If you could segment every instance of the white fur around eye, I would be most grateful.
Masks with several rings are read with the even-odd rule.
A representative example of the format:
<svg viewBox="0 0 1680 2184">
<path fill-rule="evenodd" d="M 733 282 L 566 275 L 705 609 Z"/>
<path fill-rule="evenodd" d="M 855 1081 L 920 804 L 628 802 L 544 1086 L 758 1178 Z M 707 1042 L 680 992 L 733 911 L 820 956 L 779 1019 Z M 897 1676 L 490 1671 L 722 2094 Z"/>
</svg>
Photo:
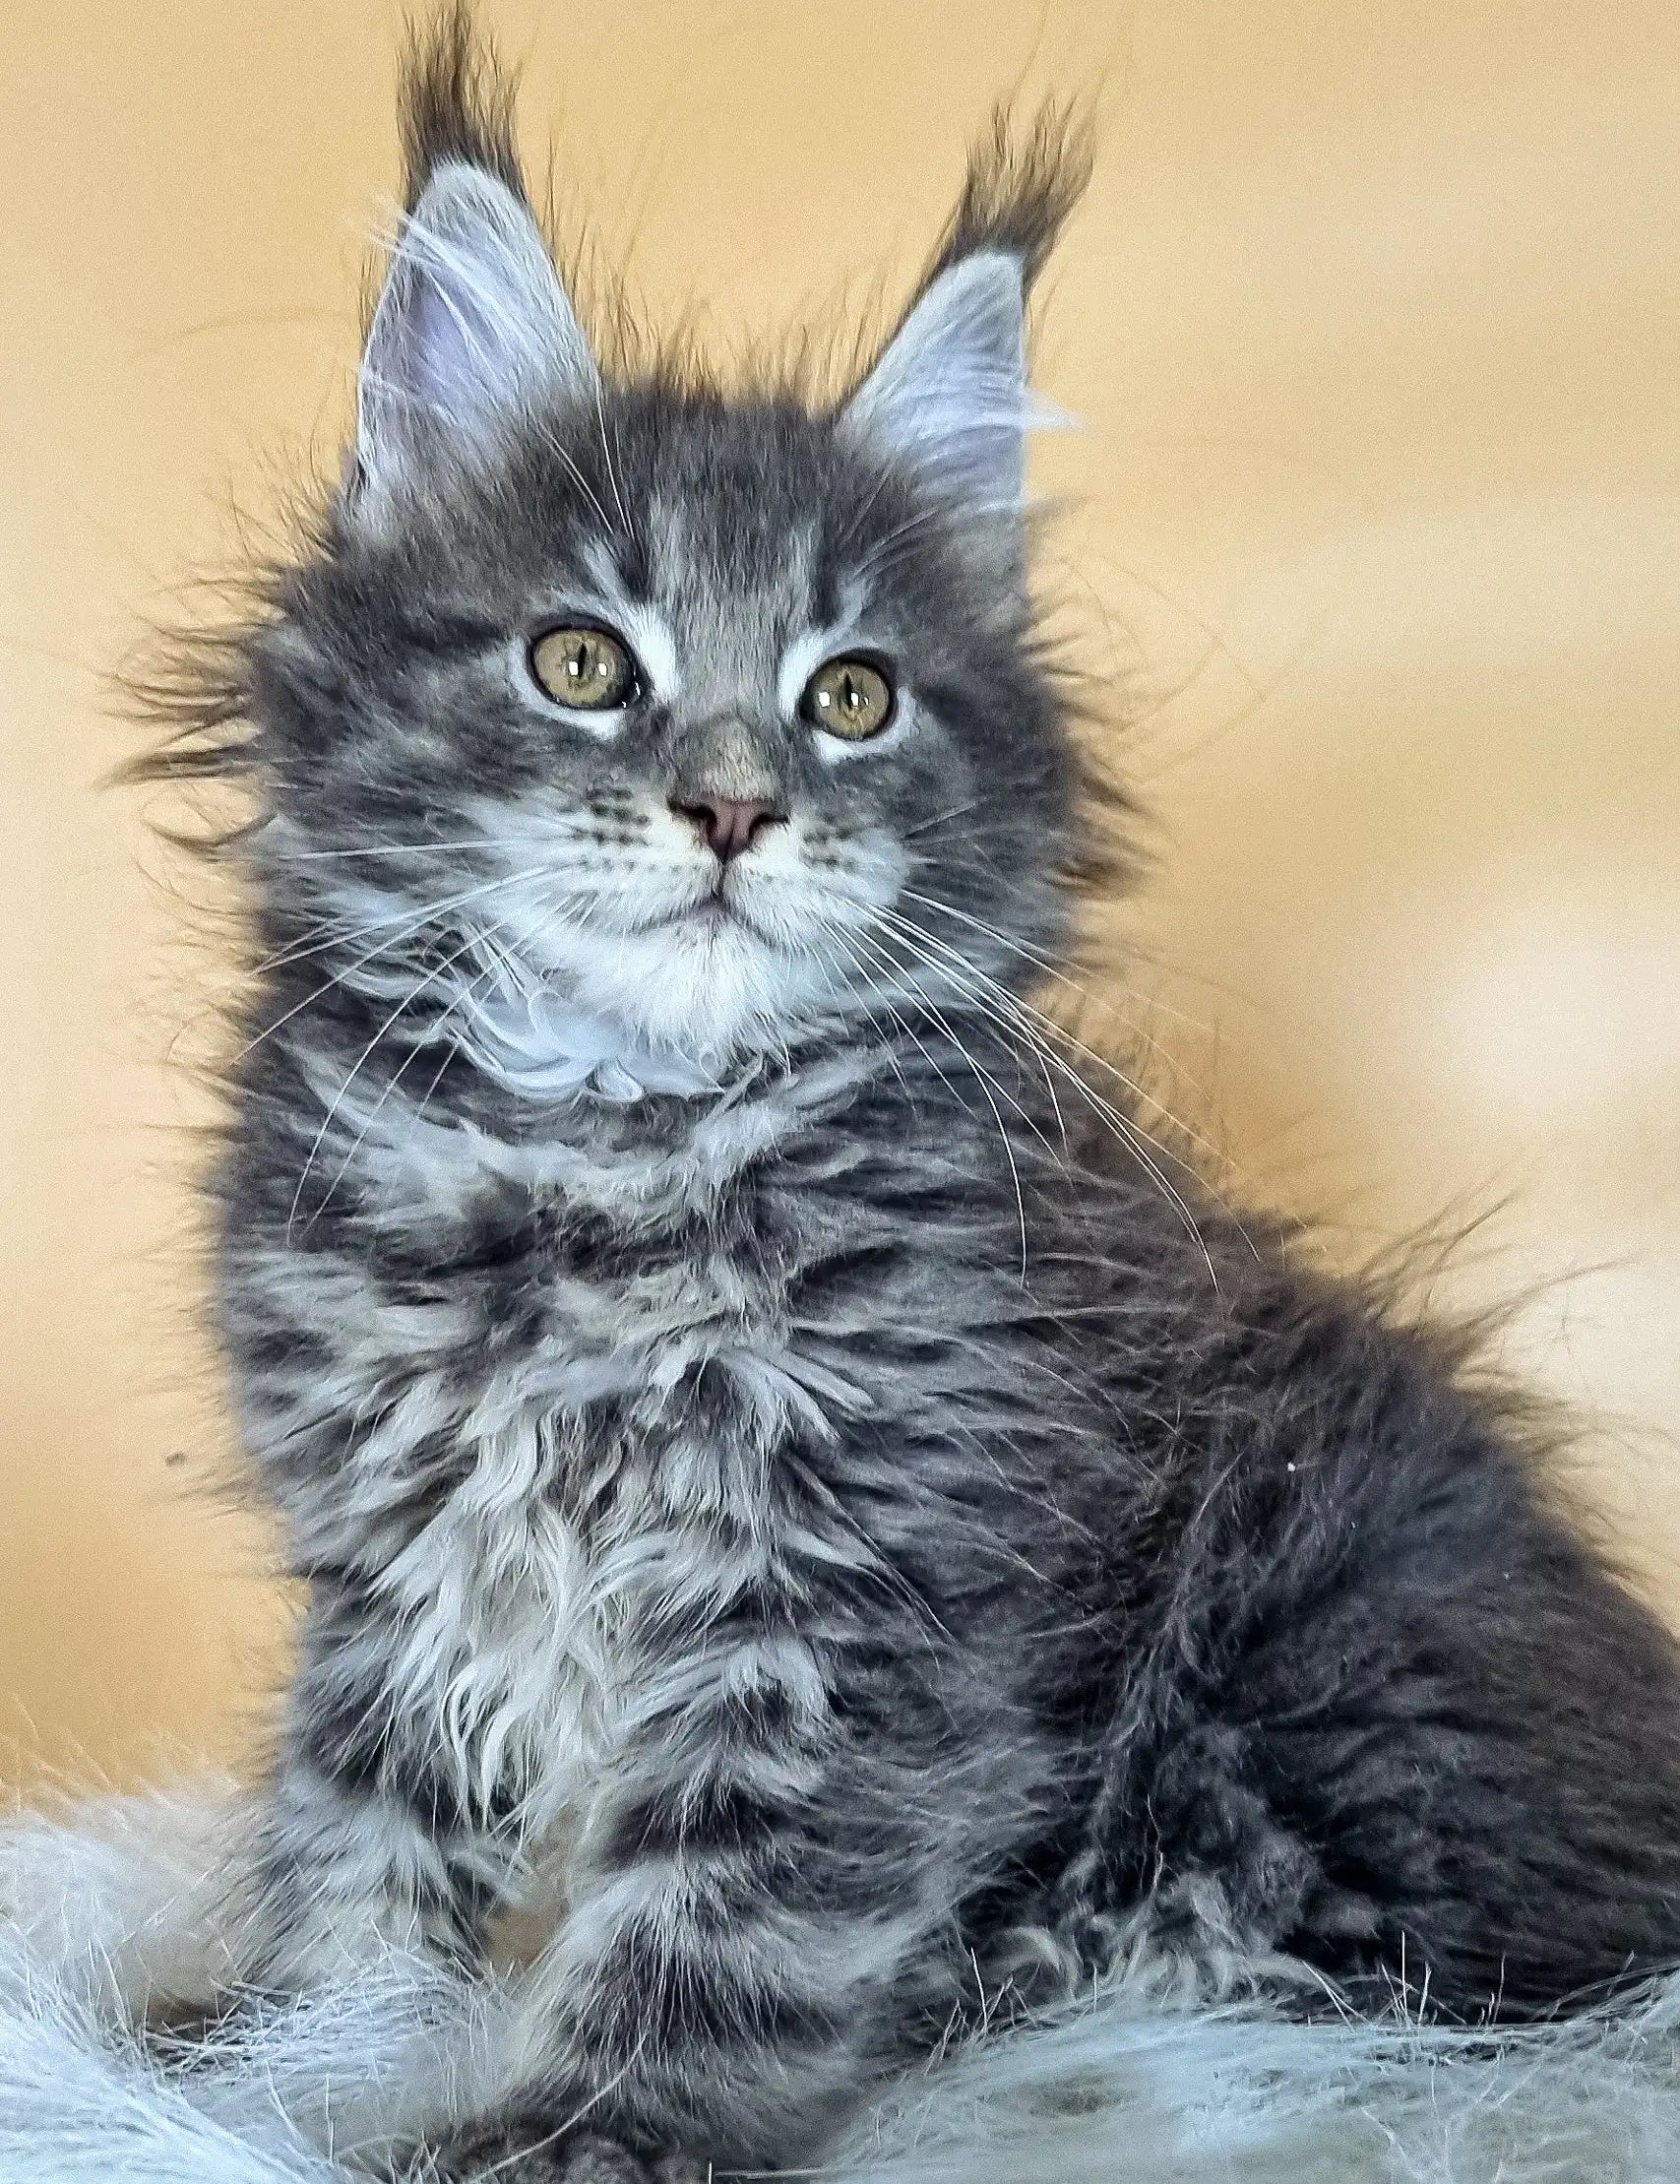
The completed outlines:
<svg viewBox="0 0 1680 2184">
<path fill-rule="evenodd" d="M 834 766 L 881 753 L 897 746 L 910 729 L 916 718 L 914 700 L 902 685 L 896 687 L 894 715 L 887 727 L 862 739 L 847 739 L 805 723 L 823 763 Z"/>
<path fill-rule="evenodd" d="M 826 659 L 845 650 L 852 625 L 848 623 L 806 632 L 794 639 L 783 654 L 778 673 L 778 702 L 782 718 L 791 724 L 800 720 L 800 701 L 811 676 Z"/>
<path fill-rule="evenodd" d="M 627 599 L 617 586 L 609 587 L 612 596 L 600 603 L 570 600 L 556 607 L 552 620 L 561 625 L 574 620 L 581 626 L 597 626 L 618 637 L 630 652 L 643 693 L 668 703 L 679 693 L 681 681 L 674 639 L 663 617 L 654 608 Z M 565 706 L 533 673 L 528 642 L 521 641 L 514 670 L 518 685 L 547 712 L 604 741 L 614 736 L 622 725 L 629 706 L 606 709 L 582 709 Z"/>
<path fill-rule="evenodd" d="M 674 639 L 663 618 L 651 608 L 633 607 L 623 615 L 621 626 L 644 669 L 652 694 L 668 703 L 680 693 L 681 680 Z"/>
</svg>

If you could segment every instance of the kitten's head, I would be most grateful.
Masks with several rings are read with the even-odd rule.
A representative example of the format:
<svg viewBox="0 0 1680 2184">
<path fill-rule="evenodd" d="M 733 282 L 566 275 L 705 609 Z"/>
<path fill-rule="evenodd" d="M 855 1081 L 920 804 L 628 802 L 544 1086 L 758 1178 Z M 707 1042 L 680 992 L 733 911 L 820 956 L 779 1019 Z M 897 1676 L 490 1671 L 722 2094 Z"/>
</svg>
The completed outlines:
<svg viewBox="0 0 1680 2184">
<path fill-rule="evenodd" d="M 1030 630 L 1024 572 L 1025 292 L 1084 175 L 1048 127 L 1014 154 L 1002 134 L 977 165 L 928 280 L 873 365 L 838 406 L 770 394 L 734 400 L 672 370 L 608 374 L 592 352 L 529 210 L 499 93 L 457 15 L 412 74 L 407 100 L 408 199 L 361 363 L 357 443 L 320 553 L 292 577 L 255 657 L 256 753 L 271 815 L 257 838 L 267 885 L 317 915 L 370 935 L 369 984 L 399 990 L 393 958 L 431 966 L 421 1013 L 445 1003 L 473 1036 L 531 1045 L 530 1010 L 570 1012 L 591 1038 L 716 1060 L 791 1037 L 811 1024 L 924 998 L 958 1007 L 1054 942 L 1072 823 L 1073 752 Z"/>
</svg>

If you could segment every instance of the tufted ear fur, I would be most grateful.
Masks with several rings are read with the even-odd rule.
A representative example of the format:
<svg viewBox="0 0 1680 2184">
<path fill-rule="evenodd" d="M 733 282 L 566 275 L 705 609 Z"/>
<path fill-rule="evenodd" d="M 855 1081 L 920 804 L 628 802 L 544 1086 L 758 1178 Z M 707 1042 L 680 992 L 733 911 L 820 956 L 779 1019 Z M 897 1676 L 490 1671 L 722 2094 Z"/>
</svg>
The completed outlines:
<svg viewBox="0 0 1680 2184">
<path fill-rule="evenodd" d="M 404 84 L 404 110 L 407 207 L 372 322 L 360 370 L 354 498 L 376 508 L 405 494 L 424 494 L 440 472 L 492 453 L 510 423 L 532 403 L 595 391 L 596 366 L 530 210 L 511 134 L 512 89 L 474 36 L 468 13 L 459 7 L 445 17 L 429 43 L 413 56 Z"/>
<path fill-rule="evenodd" d="M 424 487 L 434 467 L 493 451 L 506 425 L 535 399 L 592 390 L 597 368 L 529 210 L 496 176 L 456 161 L 437 172 L 404 226 L 370 331 L 359 378 L 357 462 L 362 487 L 376 499 Z"/>
<path fill-rule="evenodd" d="M 1006 115 L 997 116 L 991 137 L 974 155 L 962 198 L 917 299 L 842 412 L 841 428 L 869 448 L 915 471 L 928 486 L 968 514 L 989 519 L 1014 567 L 1020 564 L 1026 432 L 1052 414 L 1036 406 L 1027 384 L 1025 306 L 1029 286 L 1089 174 L 1089 133 L 1060 109 L 1045 109 L 1023 144 L 1016 141 Z"/>
</svg>

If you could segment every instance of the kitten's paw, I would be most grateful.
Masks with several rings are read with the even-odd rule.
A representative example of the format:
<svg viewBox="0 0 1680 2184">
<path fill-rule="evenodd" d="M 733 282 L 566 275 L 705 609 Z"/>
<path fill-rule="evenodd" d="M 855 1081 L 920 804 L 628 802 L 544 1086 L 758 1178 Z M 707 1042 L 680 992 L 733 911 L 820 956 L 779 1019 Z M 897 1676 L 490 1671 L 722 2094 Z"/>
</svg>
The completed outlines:
<svg viewBox="0 0 1680 2184">
<path fill-rule="evenodd" d="M 523 2127 L 481 2133 L 439 2151 L 440 2171 L 447 2184 L 707 2184 L 713 2169 L 702 2157 L 674 2151 L 646 2156 L 621 2143 L 586 2133 L 565 2135 Z"/>
</svg>

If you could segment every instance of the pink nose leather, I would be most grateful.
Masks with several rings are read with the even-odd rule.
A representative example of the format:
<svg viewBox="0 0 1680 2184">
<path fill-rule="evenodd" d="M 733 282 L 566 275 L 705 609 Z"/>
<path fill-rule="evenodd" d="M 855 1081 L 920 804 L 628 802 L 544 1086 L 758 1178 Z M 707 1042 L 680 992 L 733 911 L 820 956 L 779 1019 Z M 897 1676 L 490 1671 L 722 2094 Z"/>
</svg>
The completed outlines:
<svg viewBox="0 0 1680 2184">
<path fill-rule="evenodd" d="M 694 822 L 708 844 L 724 864 L 748 848 L 761 830 L 781 817 L 771 804 L 761 801 L 745 801 L 710 796 L 671 798 L 671 808 Z"/>
</svg>

